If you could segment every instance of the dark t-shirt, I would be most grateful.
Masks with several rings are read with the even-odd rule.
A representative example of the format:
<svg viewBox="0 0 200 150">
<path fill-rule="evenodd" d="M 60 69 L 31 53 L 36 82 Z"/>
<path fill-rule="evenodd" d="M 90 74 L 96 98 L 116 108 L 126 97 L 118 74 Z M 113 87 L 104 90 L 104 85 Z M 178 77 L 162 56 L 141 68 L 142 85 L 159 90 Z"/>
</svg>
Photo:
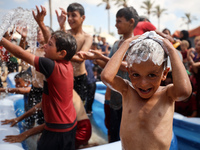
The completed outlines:
<svg viewBox="0 0 200 150">
<path fill-rule="evenodd" d="M 46 123 L 45 129 L 48 130 L 56 132 L 66 132 L 72 129 L 76 124 L 76 112 L 73 103 L 72 99 L 73 97 L 73 68 L 71 62 L 64 60 L 54 61 L 50 59 L 36 56 L 34 61 L 35 65 L 37 71 L 41 72 L 45 77 L 43 90 L 42 103 L 42 108 L 44 115 L 44 119 Z"/>
</svg>

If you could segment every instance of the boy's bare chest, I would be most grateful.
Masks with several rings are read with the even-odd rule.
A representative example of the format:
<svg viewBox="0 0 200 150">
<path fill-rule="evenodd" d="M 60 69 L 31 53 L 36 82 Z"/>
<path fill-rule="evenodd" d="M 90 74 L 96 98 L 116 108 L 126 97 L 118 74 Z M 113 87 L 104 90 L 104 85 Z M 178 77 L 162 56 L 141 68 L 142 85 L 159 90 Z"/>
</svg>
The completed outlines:
<svg viewBox="0 0 200 150">
<path fill-rule="evenodd" d="M 165 98 L 161 98 L 161 96 L 156 96 L 151 99 L 147 100 L 147 101 L 139 99 L 133 99 L 129 101 L 124 101 L 123 104 L 123 108 L 127 108 L 125 109 L 123 109 L 123 116 L 125 116 L 124 119 L 129 119 L 133 120 L 133 122 L 137 120 L 139 123 L 144 124 L 148 123 L 150 126 L 150 124 L 154 125 L 157 121 L 158 124 L 159 122 L 164 120 L 169 117 L 169 115 L 173 114 L 173 103 L 168 102 Z"/>
<path fill-rule="evenodd" d="M 85 37 L 82 35 L 78 36 L 75 36 L 75 37 L 77 44 L 77 52 L 81 50 L 85 42 Z"/>
</svg>

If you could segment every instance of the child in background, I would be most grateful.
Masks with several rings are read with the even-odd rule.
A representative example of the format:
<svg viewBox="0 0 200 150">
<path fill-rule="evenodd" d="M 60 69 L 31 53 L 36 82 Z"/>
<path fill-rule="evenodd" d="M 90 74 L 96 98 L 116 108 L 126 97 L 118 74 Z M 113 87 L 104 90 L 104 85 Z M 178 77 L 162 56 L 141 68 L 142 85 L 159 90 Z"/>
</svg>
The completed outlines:
<svg viewBox="0 0 200 150">
<path fill-rule="evenodd" d="M 15 87 L 17 88 L 0 88 L 0 92 L 5 92 L 17 94 L 24 94 L 25 105 L 27 105 L 28 96 L 31 89 L 30 84 L 31 86 L 31 75 L 30 73 L 26 71 L 23 71 L 15 75 L 14 79 L 15 81 Z"/>
<path fill-rule="evenodd" d="M 154 150 L 156 149 L 169 150 L 172 138 L 172 129 L 174 109 L 174 105 L 175 101 L 183 100 L 189 97 L 192 91 L 191 84 L 184 66 L 172 44 L 166 39 L 164 39 L 159 36 L 153 31 L 147 32 L 138 38 L 136 37 L 130 38 L 124 41 L 117 52 L 112 56 L 102 72 L 101 77 L 102 81 L 108 86 L 114 90 L 118 91 L 123 96 L 123 108 L 121 125 L 120 130 L 120 135 L 123 149 L 143 149 Z M 132 46 L 128 53 L 127 59 L 130 82 L 116 75 L 119 69 L 126 52 L 130 46 Z M 166 58 L 164 49 L 169 56 L 171 61 L 173 77 L 173 84 L 169 84 L 168 86 L 160 86 L 161 81 L 165 80 L 169 70 L 166 66 Z M 115 61 L 120 60 L 122 61 Z"/>
<path fill-rule="evenodd" d="M 39 57 L 25 51 L 20 47 L 13 44 L 4 38 L 1 39 L 0 45 L 2 45 L 10 52 L 17 57 L 25 61 L 36 68 L 36 70 L 44 74 L 45 77 L 44 82 L 44 90 L 42 100 L 42 108 L 44 115 L 45 125 L 44 130 L 38 144 L 37 150 L 46 149 L 53 150 L 58 149 L 62 149 L 75 150 L 75 145 L 76 123 L 76 112 L 72 102 L 73 94 L 73 68 L 70 60 L 76 52 L 77 47 L 76 42 L 73 36 L 62 31 L 57 31 L 52 34 L 50 40 L 49 38 L 48 44 L 44 45 L 45 57 Z"/>
<path fill-rule="evenodd" d="M 197 41 L 195 45 L 195 50 L 197 51 L 193 51 L 193 49 L 190 49 L 188 52 L 188 59 L 190 66 L 190 70 L 192 73 L 191 77 L 190 78 L 191 82 L 192 80 L 194 92 L 196 92 L 197 109 L 197 117 L 200 117 L 200 41 Z M 196 53 L 193 53 L 194 52 Z"/>
<path fill-rule="evenodd" d="M 189 42 L 186 40 L 182 40 L 180 45 L 182 57 L 183 57 L 183 63 L 186 69 L 189 70 L 188 59 L 187 58 L 187 54 L 189 46 Z"/>
</svg>

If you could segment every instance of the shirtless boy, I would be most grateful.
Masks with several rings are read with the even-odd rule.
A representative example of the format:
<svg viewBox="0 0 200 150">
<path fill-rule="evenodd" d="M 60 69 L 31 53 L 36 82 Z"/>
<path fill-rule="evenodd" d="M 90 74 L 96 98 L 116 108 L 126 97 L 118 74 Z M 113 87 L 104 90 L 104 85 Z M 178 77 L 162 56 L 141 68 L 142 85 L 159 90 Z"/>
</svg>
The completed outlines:
<svg viewBox="0 0 200 150">
<path fill-rule="evenodd" d="M 64 26 L 66 19 L 67 16 L 68 18 L 68 22 L 71 28 L 65 32 L 71 33 L 76 40 L 77 42 L 77 52 L 83 51 L 81 52 L 87 52 L 90 48 L 92 44 L 93 39 L 92 36 L 84 32 L 82 28 L 83 21 L 85 20 L 85 14 L 84 9 L 82 5 L 78 3 L 73 3 L 69 5 L 67 9 L 67 13 L 63 8 L 59 8 L 61 9 L 61 13 L 60 17 L 57 11 L 56 12 L 58 21 L 61 29 L 65 31 L 65 27 Z M 80 96 L 83 102 L 84 100 L 85 102 L 85 98 L 87 90 L 87 80 L 85 64 L 85 60 L 81 58 L 76 54 L 75 54 L 73 58 L 71 60 L 74 70 L 74 88 L 76 91 Z"/>
<path fill-rule="evenodd" d="M 119 92 L 123 98 L 123 108 L 121 125 L 120 130 L 120 136 L 123 149 L 128 150 L 134 149 L 139 150 L 143 149 L 154 150 L 169 150 L 172 137 L 172 128 L 174 109 L 174 101 L 183 100 L 190 96 L 191 92 L 191 85 L 186 71 L 174 47 L 167 39 L 163 39 L 153 31 L 146 33 L 138 38 L 135 37 L 125 40 L 119 49 L 113 56 L 107 64 L 103 71 L 102 70 L 101 78 L 104 83 L 111 88 Z M 127 60 L 128 66 L 128 71 L 131 82 L 120 77 L 116 75 L 126 51 L 132 44 L 132 48 L 128 52 Z M 166 79 L 166 75 L 170 69 L 165 67 L 166 62 L 164 50 L 168 53 L 171 61 L 173 77 L 173 84 L 170 84 L 164 87 L 160 86 L 161 81 Z M 120 59 L 121 61 L 115 61 Z"/>
</svg>

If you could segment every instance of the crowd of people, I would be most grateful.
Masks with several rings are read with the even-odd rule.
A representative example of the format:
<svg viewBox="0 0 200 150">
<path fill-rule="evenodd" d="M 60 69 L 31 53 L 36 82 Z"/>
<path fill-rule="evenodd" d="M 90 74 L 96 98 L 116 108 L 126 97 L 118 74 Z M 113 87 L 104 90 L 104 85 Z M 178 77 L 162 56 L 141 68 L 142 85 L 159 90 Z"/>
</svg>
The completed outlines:
<svg viewBox="0 0 200 150">
<path fill-rule="evenodd" d="M 11 123 L 12 127 L 25 118 L 26 124 L 26 130 L 22 133 L 18 135 L 10 135 L 5 137 L 4 141 L 13 143 L 16 142 L 22 142 L 30 136 L 41 133 L 37 146 L 37 150 L 50 149 L 67 149 L 72 150 L 92 146 L 87 143 L 91 137 L 92 129 L 90 120 L 88 116 L 92 115 L 92 104 L 93 104 L 97 81 L 102 81 L 107 87 L 105 95 L 104 111 L 105 113 L 105 125 L 108 130 L 108 142 L 110 143 L 121 140 L 123 149 L 132 149 L 133 146 L 139 149 L 169 149 L 172 138 L 172 129 L 173 115 L 174 111 L 179 113 L 187 117 L 200 117 L 200 36 L 196 36 L 192 42 L 189 38 L 188 31 L 184 30 L 180 31 L 180 35 L 173 36 L 168 28 L 162 31 L 158 31 L 154 25 L 145 17 L 140 17 L 137 12 L 133 7 L 128 7 L 119 9 L 116 15 L 116 26 L 118 33 L 122 37 L 111 46 L 107 42 L 105 37 L 93 35 L 93 37 L 87 33 L 83 31 L 82 27 L 85 17 L 85 11 L 82 5 L 78 3 L 71 3 L 66 10 L 60 7 L 61 13 L 56 10 L 57 18 L 60 30 L 54 32 L 51 28 L 45 25 L 43 21 L 46 14 L 46 8 L 41 5 L 41 10 L 36 5 L 37 15 L 33 10 L 33 16 L 38 25 L 37 34 L 37 49 L 35 54 L 30 53 L 26 40 L 27 35 L 26 30 L 16 30 L 22 37 L 19 46 L 12 37 L 12 33 L 6 33 L 0 42 L 1 56 L 1 76 L 5 75 L 5 65 L 8 69 L 8 73 L 14 72 L 20 72 L 15 76 L 16 88 L 9 88 L 3 87 L 2 80 L 0 86 L 0 92 L 7 92 L 24 94 L 25 112 L 23 115 L 16 118 L 3 120 L 1 124 L 6 124 Z M 66 19 L 70 26 L 69 30 L 65 30 L 65 25 Z M 171 67 L 167 67 L 167 60 L 170 61 Z"/>
</svg>

